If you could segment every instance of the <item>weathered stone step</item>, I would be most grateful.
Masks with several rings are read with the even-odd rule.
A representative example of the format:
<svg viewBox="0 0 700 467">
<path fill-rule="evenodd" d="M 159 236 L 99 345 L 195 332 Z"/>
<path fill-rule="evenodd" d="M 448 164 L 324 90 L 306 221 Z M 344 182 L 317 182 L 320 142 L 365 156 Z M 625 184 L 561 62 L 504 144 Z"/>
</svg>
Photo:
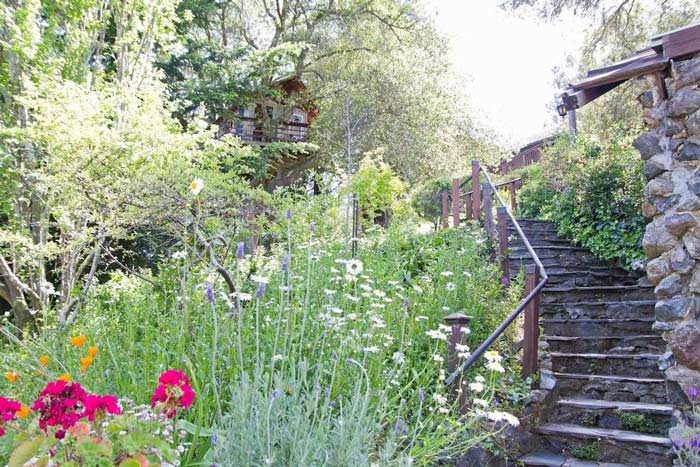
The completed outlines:
<svg viewBox="0 0 700 467">
<path fill-rule="evenodd" d="M 632 467 L 625 464 L 588 461 L 544 451 L 540 451 L 527 454 L 518 460 L 526 467 L 611 467 Z"/>
<path fill-rule="evenodd" d="M 598 375 L 558 372 L 551 372 L 543 371 L 544 376 L 549 375 L 557 380 L 557 385 L 561 394 L 571 398 L 584 398 L 591 399 L 664 404 L 668 402 L 665 380 L 661 378 L 648 378 L 632 376 L 604 375 Z"/>
<path fill-rule="evenodd" d="M 550 233 L 543 233 L 531 236 L 524 232 L 531 246 L 572 246 L 569 240 L 555 236 Z M 524 247 L 524 243 L 516 232 L 514 238 L 512 233 L 509 237 L 509 248 L 519 248 Z"/>
<path fill-rule="evenodd" d="M 603 272 L 581 271 L 553 272 L 546 268 L 549 279 L 548 286 L 552 287 L 556 286 L 561 287 L 577 287 L 600 286 L 627 285 L 636 285 L 639 279 L 637 277 L 627 274 L 612 274 L 607 271 Z M 520 271 L 516 268 L 511 270 L 511 275 L 514 276 Z"/>
<path fill-rule="evenodd" d="M 550 249 L 556 247 L 538 246 L 532 246 L 545 268 L 560 267 L 605 267 L 609 265 L 596 257 L 591 253 L 585 250 L 556 248 L 555 250 Z M 510 249 L 508 257 L 510 267 L 516 269 L 523 267 L 527 264 L 533 264 L 533 261 L 528 251 L 525 248 L 521 247 L 516 249 Z"/>
<path fill-rule="evenodd" d="M 591 374 L 612 374 L 620 376 L 626 375 L 638 377 L 653 378 L 664 378 L 663 372 L 658 369 L 658 361 L 661 355 L 653 354 L 611 354 L 589 353 L 572 353 L 550 352 L 553 371 L 568 373 Z"/>
<path fill-rule="evenodd" d="M 549 420 L 555 420 L 559 423 L 570 423 L 587 426 L 596 426 L 601 428 L 629 430 L 662 436 L 666 436 L 670 427 L 673 410 L 672 405 L 586 399 L 560 399 L 554 410 L 549 416 Z"/>
<path fill-rule="evenodd" d="M 536 219 L 527 219 L 525 218 L 516 220 L 522 229 L 541 230 L 547 230 L 556 231 L 557 227 L 553 222 L 544 220 Z"/>
<path fill-rule="evenodd" d="M 620 354 L 649 353 L 663 353 L 665 349 L 665 343 L 659 334 L 647 334 L 649 335 L 605 336 L 567 336 L 551 335 L 542 337 L 549 343 L 549 350 L 554 352 L 573 353 L 595 353 L 608 352 Z"/>
<path fill-rule="evenodd" d="M 541 304 L 540 309 L 540 315 L 547 318 L 554 319 L 576 319 L 580 318 L 589 319 L 601 319 L 608 318 L 612 319 L 639 318 L 654 318 L 656 299 L 650 300 L 612 301 L 611 302 L 601 301 L 593 301 L 571 302 Z"/>
<path fill-rule="evenodd" d="M 580 318 L 572 319 L 562 318 L 564 319 L 551 318 L 541 319 L 541 323 L 544 327 L 544 334 L 550 336 L 583 336 L 587 337 L 592 336 L 631 336 L 643 334 L 652 334 L 652 325 L 656 318 L 647 317 L 649 318 L 600 318 L 596 319 Z"/>
<path fill-rule="evenodd" d="M 627 286 L 601 286 L 579 287 L 545 287 L 541 299 L 541 303 L 565 302 L 580 301 L 612 301 L 619 300 L 623 301 L 636 300 L 649 300 L 654 298 L 653 287 L 635 285 Z"/>
<path fill-rule="evenodd" d="M 668 466 L 672 465 L 671 450 L 671 440 L 667 437 L 647 434 L 631 431 L 590 427 L 564 423 L 546 423 L 534 429 L 544 437 L 544 443 L 547 448 L 556 452 L 587 452 L 594 461 L 603 460 L 613 462 L 623 462 L 637 466 L 652 467 Z"/>
</svg>

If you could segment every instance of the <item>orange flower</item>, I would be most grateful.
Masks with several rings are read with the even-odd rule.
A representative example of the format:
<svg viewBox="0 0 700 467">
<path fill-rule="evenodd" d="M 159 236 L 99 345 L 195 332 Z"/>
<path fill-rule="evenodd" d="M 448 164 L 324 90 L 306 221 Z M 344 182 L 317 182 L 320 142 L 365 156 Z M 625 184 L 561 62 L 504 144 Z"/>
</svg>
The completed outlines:
<svg viewBox="0 0 700 467">
<path fill-rule="evenodd" d="M 90 355 L 90 356 L 94 358 L 97 354 L 98 350 L 98 347 L 96 346 L 93 346 L 89 347 L 88 351 Z"/>
<path fill-rule="evenodd" d="M 67 382 L 69 382 L 71 381 L 71 377 L 70 374 L 66 373 L 65 373 L 61 375 L 56 379 Z"/>
<path fill-rule="evenodd" d="M 40 357 L 39 356 L 39 361 L 43 366 L 47 366 L 49 362 L 49 357 L 45 355 Z"/>
<path fill-rule="evenodd" d="M 23 419 L 26 419 L 30 413 L 30 408 L 24 405 L 22 405 L 20 409 L 16 412 L 17 416 Z"/>
<path fill-rule="evenodd" d="M 79 348 L 83 346 L 86 340 L 86 336 L 82 335 L 79 335 L 74 337 L 70 338 L 70 342 L 74 347 Z"/>
<path fill-rule="evenodd" d="M 94 360 L 92 356 L 89 356 L 81 358 L 81 372 L 85 373 L 89 367 L 93 364 Z"/>
<path fill-rule="evenodd" d="M 13 371 L 6 372 L 5 376 L 8 381 L 12 383 L 15 383 L 17 380 L 19 376 L 19 374 L 18 372 L 13 370 Z"/>
</svg>

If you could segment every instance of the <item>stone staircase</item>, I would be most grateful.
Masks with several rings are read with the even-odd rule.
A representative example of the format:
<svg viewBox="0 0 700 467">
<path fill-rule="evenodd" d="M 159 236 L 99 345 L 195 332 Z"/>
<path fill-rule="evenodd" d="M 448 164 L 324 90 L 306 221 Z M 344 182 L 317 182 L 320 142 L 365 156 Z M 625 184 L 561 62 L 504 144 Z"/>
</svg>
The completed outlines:
<svg viewBox="0 0 700 467">
<path fill-rule="evenodd" d="M 519 461 L 526 466 L 567 467 L 622 467 L 671 466 L 673 462 L 670 452 L 671 444 L 667 434 L 671 422 L 673 407 L 668 403 L 663 375 L 657 363 L 665 347 L 660 335 L 653 330 L 655 297 L 652 288 L 642 277 L 608 265 L 594 257 L 588 250 L 572 246 L 568 240 L 557 237 L 554 225 L 546 221 L 526 220 L 518 221 L 546 269 L 550 278 L 540 301 L 540 325 L 544 332 L 539 341 L 543 349 L 541 377 L 543 386 L 553 389 L 552 400 L 533 430 L 538 436 L 538 449 L 523 456 Z M 511 275 L 516 275 L 522 266 L 533 261 L 512 227 L 509 231 Z"/>
</svg>

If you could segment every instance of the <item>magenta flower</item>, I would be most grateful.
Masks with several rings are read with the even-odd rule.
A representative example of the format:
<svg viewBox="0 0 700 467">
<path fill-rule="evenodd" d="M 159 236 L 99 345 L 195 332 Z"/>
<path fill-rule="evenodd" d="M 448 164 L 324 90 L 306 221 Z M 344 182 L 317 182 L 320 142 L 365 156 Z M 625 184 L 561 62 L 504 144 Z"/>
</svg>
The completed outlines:
<svg viewBox="0 0 700 467">
<path fill-rule="evenodd" d="M 41 392 L 39 398 L 35 400 L 31 410 L 40 413 L 39 423 L 39 427 L 46 432 L 50 426 L 59 426 L 63 428 L 54 435 L 59 439 L 66 434 L 61 432 L 75 425 L 83 415 L 84 404 L 87 394 L 80 384 L 75 382 L 68 382 L 61 380 L 56 381 L 49 382 Z"/>
<path fill-rule="evenodd" d="M 186 409 L 191 406 L 195 399 L 195 394 L 190 385 L 190 380 L 182 371 L 176 370 L 168 370 L 159 376 L 159 384 L 156 388 L 152 396 L 151 407 L 160 407 L 168 418 L 173 418 L 177 413 L 178 408 Z"/>
<path fill-rule="evenodd" d="M 86 395 L 84 402 L 85 409 L 84 410 L 83 417 L 87 417 L 89 421 L 94 421 L 96 418 L 101 419 L 105 414 L 117 415 L 121 414 L 121 409 L 117 403 L 117 397 L 110 395 L 92 395 Z"/>
</svg>

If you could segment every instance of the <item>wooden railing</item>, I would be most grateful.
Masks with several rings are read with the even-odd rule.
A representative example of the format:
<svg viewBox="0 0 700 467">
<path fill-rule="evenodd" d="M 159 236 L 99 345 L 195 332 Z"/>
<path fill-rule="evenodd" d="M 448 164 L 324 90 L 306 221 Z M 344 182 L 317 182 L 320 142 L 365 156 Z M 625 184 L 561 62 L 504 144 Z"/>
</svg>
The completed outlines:
<svg viewBox="0 0 700 467">
<path fill-rule="evenodd" d="M 268 124 L 252 117 L 239 117 L 240 123 L 238 125 L 234 122 L 227 122 L 220 126 L 219 135 L 230 133 L 236 135 L 244 141 L 249 142 L 304 142 L 308 141 L 308 130 L 309 124 L 298 122 L 281 122 Z"/>
<path fill-rule="evenodd" d="M 540 146 L 535 146 L 519 153 L 513 157 L 510 161 L 502 161 L 499 165 L 499 175 L 505 175 L 509 172 L 516 169 L 522 168 L 528 165 L 539 162 L 542 156 L 542 152 Z"/>
<path fill-rule="evenodd" d="M 478 161 L 472 161 L 471 191 L 461 193 L 459 179 L 454 179 L 452 183 L 451 209 L 453 218 L 453 226 L 457 228 L 460 224 L 461 203 L 463 199 L 467 221 L 473 219 L 481 221 L 492 244 L 498 242 L 498 255 L 504 287 L 510 286 L 508 223 L 512 224 L 534 263 L 526 266 L 524 296 L 515 309 L 471 355 L 461 363 L 458 356 L 457 345 L 461 343 L 464 337 L 461 327 L 472 321 L 470 317 L 457 313 L 447 316 L 444 321 L 452 328 L 448 349 L 448 365 L 449 375 L 446 379 L 446 384 L 451 387 L 454 397 L 460 399 L 460 407 L 465 407 L 467 390 L 454 383 L 460 381 L 460 376 L 478 359 L 524 311 L 522 369 L 521 373 L 524 379 L 538 371 L 539 308 L 539 295 L 548 280 L 546 271 L 539 258 L 512 212 L 517 205 L 516 196 L 520 180 L 516 179 L 494 185 L 486 170 L 481 167 Z M 447 191 L 442 193 L 443 229 L 448 226 L 449 207 Z M 502 187 L 508 187 L 511 208 L 509 208 L 497 190 Z M 496 209 L 496 223 L 494 223 L 493 202 L 494 196 L 499 205 Z M 484 182 L 480 182 L 482 174 Z"/>
</svg>

